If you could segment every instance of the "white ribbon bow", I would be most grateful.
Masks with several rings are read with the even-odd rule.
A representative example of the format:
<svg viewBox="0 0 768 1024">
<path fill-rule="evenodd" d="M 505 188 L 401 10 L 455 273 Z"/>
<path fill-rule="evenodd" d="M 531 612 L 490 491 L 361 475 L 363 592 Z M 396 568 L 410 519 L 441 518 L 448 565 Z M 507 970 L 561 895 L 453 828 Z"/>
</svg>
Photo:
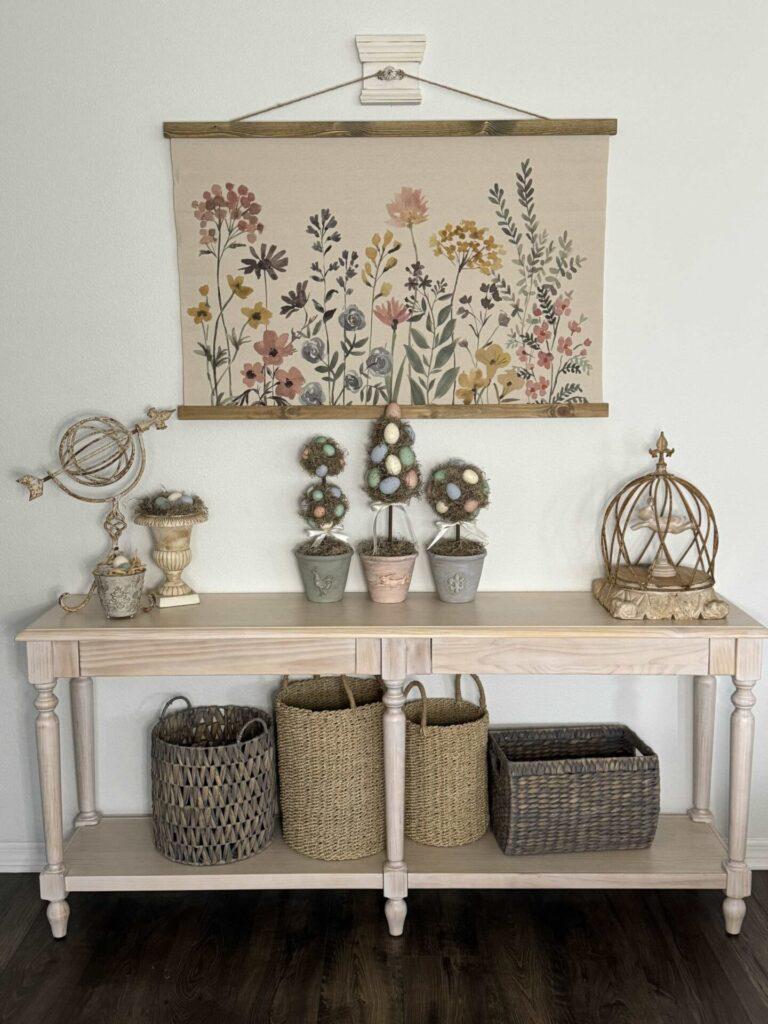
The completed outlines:
<svg viewBox="0 0 768 1024">
<path fill-rule="evenodd" d="M 312 539 L 312 548 L 317 548 L 325 537 L 332 537 L 338 540 L 346 543 L 350 543 L 349 538 L 341 529 L 339 524 L 331 524 L 330 526 L 318 529 L 307 529 L 306 532 L 308 537 Z"/>
<path fill-rule="evenodd" d="M 412 542 L 417 545 L 415 534 L 412 527 L 405 503 L 401 502 L 394 502 L 390 503 L 382 502 L 371 502 L 371 508 L 374 512 L 373 531 L 373 548 L 372 552 L 375 556 L 377 548 L 377 529 L 379 518 L 382 512 L 388 509 L 399 509 L 402 511 L 408 533 Z"/>
<path fill-rule="evenodd" d="M 441 519 L 436 519 L 433 525 L 437 528 L 437 532 L 433 539 L 427 546 L 427 550 L 430 549 L 452 529 L 457 526 L 460 526 L 469 539 L 473 539 L 486 546 L 488 539 L 487 535 L 471 522 L 450 523 Z"/>
</svg>

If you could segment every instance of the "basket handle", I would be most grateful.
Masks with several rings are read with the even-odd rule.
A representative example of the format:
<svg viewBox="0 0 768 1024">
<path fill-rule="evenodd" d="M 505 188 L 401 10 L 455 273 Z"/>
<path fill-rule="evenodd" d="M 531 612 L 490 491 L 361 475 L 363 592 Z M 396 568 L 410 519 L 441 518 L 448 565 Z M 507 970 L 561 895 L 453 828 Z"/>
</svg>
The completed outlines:
<svg viewBox="0 0 768 1024">
<path fill-rule="evenodd" d="M 236 739 L 236 743 L 241 746 L 244 741 L 244 734 L 249 727 L 255 723 L 262 725 L 262 732 L 266 733 L 267 729 L 266 722 L 260 717 L 254 717 L 246 722 L 239 731 Z M 256 739 L 255 735 L 249 738 L 252 739 Z"/>
<path fill-rule="evenodd" d="M 186 696 L 182 695 L 176 695 L 168 700 L 163 707 L 157 720 L 161 722 L 164 718 L 169 707 L 177 701 L 182 700 L 186 703 L 188 711 L 192 709 L 192 704 Z"/>
<path fill-rule="evenodd" d="M 476 685 L 479 695 L 479 706 L 482 711 L 486 710 L 486 698 L 484 689 L 478 674 L 470 674 Z M 462 675 L 457 673 L 454 680 L 454 690 L 456 699 L 462 699 L 461 685 Z"/>
<path fill-rule="evenodd" d="M 340 678 L 351 708 L 353 711 L 357 707 L 355 698 L 346 676 L 342 674 Z M 289 684 L 289 675 L 282 675 L 280 683 L 281 689 L 287 688 Z"/>
<path fill-rule="evenodd" d="M 421 720 L 420 727 L 423 734 L 426 731 L 427 723 L 427 698 L 425 689 L 422 683 L 418 680 L 413 680 L 404 688 L 404 697 L 406 697 L 413 687 L 417 687 L 421 695 L 422 709 Z"/>
</svg>

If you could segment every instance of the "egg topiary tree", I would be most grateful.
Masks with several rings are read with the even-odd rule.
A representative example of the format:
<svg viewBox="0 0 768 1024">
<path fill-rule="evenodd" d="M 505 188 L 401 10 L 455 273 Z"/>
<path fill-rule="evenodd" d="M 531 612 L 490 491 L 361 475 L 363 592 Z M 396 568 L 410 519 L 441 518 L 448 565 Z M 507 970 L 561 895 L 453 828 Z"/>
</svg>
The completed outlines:
<svg viewBox="0 0 768 1024">
<path fill-rule="evenodd" d="M 416 553 L 413 541 L 395 537 L 393 527 L 394 507 L 404 506 L 421 492 L 422 481 L 420 468 L 413 447 L 415 436 L 413 429 L 409 423 L 403 420 L 400 406 L 392 401 L 386 407 L 382 416 L 373 423 L 369 438 L 364 479 L 364 488 L 375 510 L 387 505 L 387 529 L 386 542 L 377 543 L 377 554 L 384 556 Z"/>
<path fill-rule="evenodd" d="M 462 536 L 461 525 L 474 522 L 480 510 L 489 505 L 489 484 L 484 472 L 477 466 L 458 459 L 451 459 L 435 467 L 430 474 L 426 489 L 427 500 L 440 519 L 439 532 L 429 549 L 436 554 L 455 555 L 477 554 L 485 550 L 484 541 Z M 447 536 L 446 524 L 456 524 L 452 537 Z M 478 531 L 471 531 L 477 537 Z"/>
</svg>

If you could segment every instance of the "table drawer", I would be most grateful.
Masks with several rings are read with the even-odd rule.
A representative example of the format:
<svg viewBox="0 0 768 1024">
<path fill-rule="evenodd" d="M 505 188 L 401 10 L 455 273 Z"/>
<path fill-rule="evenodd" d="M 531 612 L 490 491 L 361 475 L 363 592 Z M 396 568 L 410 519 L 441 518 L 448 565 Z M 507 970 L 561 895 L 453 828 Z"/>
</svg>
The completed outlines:
<svg viewBox="0 0 768 1024">
<path fill-rule="evenodd" d="M 433 673 L 466 672 L 512 674 L 617 674 L 650 675 L 707 674 L 709 662 L 709 644 L 707 638 L 691 637 L 671 638 L 519 638 L 466 638 L 438 637 L 432 641 L 432 669 Z"/>
<path fill-rule="evenodd" d="M 355 640 L 348 638 L 333 639 L 323 638 L 292 639 L 280 638 L 248 640 L 244 639 L 214 639 L 202 640 L 191 638 L 167 640 L 103 640 L 83 641 L 80 645 L 80 674 L 86 676 L 216 675 L 240 675 L 312 673 L 355 673 Z"/>
</svg>

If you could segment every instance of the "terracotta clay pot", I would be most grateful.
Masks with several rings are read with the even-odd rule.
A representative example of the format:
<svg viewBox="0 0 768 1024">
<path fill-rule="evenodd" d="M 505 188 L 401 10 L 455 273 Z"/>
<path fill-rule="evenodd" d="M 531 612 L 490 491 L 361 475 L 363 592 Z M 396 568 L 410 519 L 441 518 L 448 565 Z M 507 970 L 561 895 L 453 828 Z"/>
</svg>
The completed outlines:
<svg viewBox="0 0 768 1024">
<path fill-rule="evenodd" d="M 417 554 L 413 554 L 403 556 L 384 556 L 359 554 L 363 568 L 370 597 L 375 603 L 400 603 L 405 601 L 410 585 Z"/>
</svg>

